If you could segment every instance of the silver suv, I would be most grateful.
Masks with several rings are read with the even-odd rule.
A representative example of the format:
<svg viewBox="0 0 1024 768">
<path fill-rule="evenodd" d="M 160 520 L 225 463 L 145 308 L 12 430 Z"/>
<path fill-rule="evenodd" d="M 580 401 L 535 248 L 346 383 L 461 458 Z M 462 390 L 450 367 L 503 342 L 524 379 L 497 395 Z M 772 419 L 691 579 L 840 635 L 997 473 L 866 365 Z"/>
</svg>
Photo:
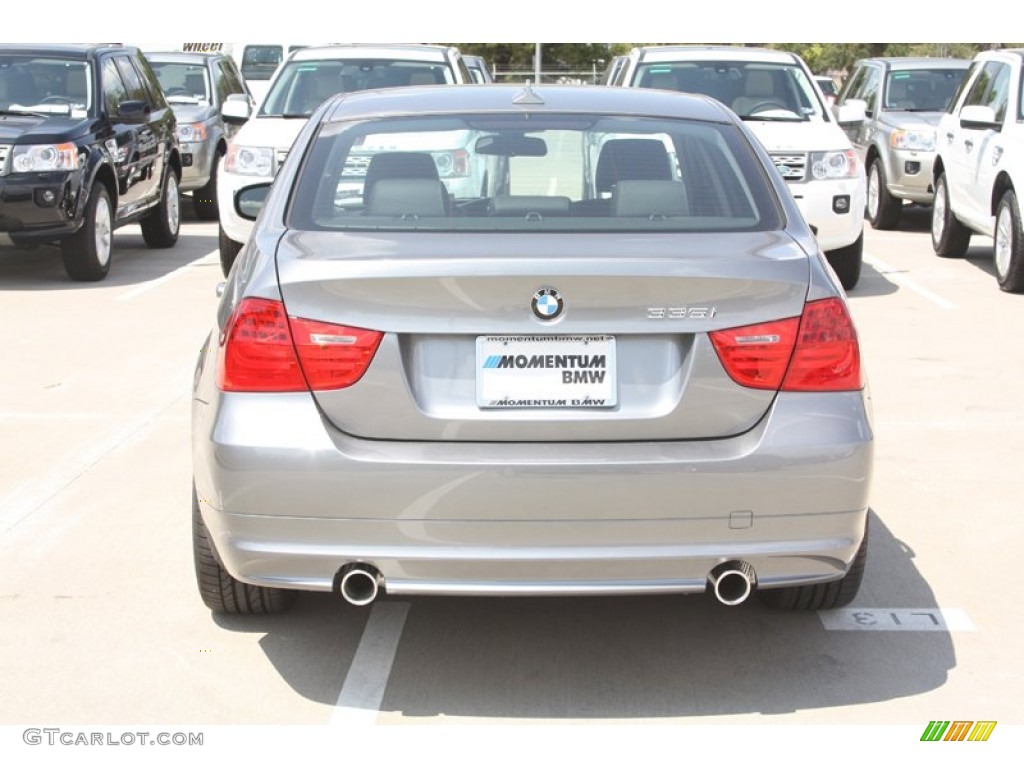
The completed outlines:
<svg viewBox="0 0 1024 768">
<path fill-rule="evenodd" d="M 843 107 L 841 125 L 857 150 L 867 170 L 866 218 L 875 229 L 893 229 L 898 225 L 905 200 L 930 206 L 933 198 L 932 169 L 935 153 L 935 128 L 969 66 L 968 60 L 890 57 L 866 59 L 857 62 L 833 109 L 838 118 Z"/>
<path fill-rule="evenodd" d="M 175 114 L 178 137 L 182 150 L 183 172 L 180 191 L 192 191 L 195 210 L 201 220 L 218 220 L 218 210 L 216 186 L 218 164 L 227 151 L 228 143 L 244 121 L 223 114 L 223 106 L 229 100 L 241 100 L 252 109 L 254 101 L 235 63 L 229 56 L 217 53 L 152 52 L 146 55 Z"/>
</svg>

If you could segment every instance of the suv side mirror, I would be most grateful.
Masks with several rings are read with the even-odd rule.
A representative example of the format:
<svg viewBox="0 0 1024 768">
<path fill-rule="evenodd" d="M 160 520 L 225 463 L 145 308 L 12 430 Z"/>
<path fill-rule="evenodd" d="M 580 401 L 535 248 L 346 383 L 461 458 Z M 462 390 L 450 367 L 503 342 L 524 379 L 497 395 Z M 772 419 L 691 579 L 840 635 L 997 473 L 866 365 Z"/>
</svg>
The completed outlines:
<svg viewBox="0 0 1024 768">
<path fill-rule="evenodd" d="M 850 99 L 835 109 L 835 115 L 837 122 L 841 125 L 847 125 L 866 121 L 867 114 L 866 113 L 867 105 L 865 101 L 858 99 Z"/>
<path fill-rule="evenodd" d="M 222 116 L 225 122 L 236 124 L 241 124 L 246 122 L 251 116 L 251 110 L 248 98 L 245 94 L 230 94 L 222 106 Z"/>
<path fill-rule="evenodd" d="M 996 119 L 995 112 L 991 107 L 976 105 L 963 107 L 959 115 L 959 123 L 962 128 L 980 130 L 988 129 L 997 130 L 1001 127 L 999 122 Z"/>
<path fill-rule="evenodd" d="M 126 118 L 142 118 L 148 111 L 147 103 L 141 100 L 126 100 L 118 104 L 117 113 L 119 117 Z"/>
</svg>

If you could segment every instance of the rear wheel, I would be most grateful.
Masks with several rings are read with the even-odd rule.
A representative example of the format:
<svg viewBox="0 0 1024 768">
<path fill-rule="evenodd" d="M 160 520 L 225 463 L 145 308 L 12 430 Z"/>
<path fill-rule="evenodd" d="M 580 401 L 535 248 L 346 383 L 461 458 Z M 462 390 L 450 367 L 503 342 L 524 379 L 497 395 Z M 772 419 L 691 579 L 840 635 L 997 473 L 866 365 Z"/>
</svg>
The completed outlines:
<svg viewBox="0 0 1024 768">
<path fill-rule="evenodd" d="M 178 179 L 174 169 L 168 166 L 166 170 L 159 204 L 146 216 L 140 222 L 144 240 L 149 248 L 168 248 L 174 246 L 178 238 L 180 223 L 180 204 Z"/>
<path fill-rule="evenodd" d="M 220 258 L 223 274 L 227 276 L 237 256 L 241 249 L 242 244 L 235 241 L 230 238 L 221 226 L 219 229 L 218 237 Z"/>
<path fill-rule="evenodd" d="M 295 591 L 254 586 L 235 580 L 217 561 L 202 518 L 196 492 L 193 486 L 192 495 L 192 537 L 196 579 L 203 602 L 213 612 L 227 614 L 272 614 L 285 612 L 294 604 L 296 596 Z"/>
<path fill-rule="evenodd" d="M 850 603 L 855 597 L 863 580 L 868 548 L 868 521 L 865 521 L 864 537 L 847 573 L 842 579 L 832 582 L 764 590 L 758 592 L 760 599 L 767 605 L 773 608 L 791 610 L 820 610 L 842 607 Z"/>
<path fill-rule="evenodd" d="M 826 257 L 831 265 L 845 290 L 851 290 L 858 283 L 862 268 L 863 254 L 863 231 L 851 245 L 842 248 L 827 252 Z"/>
<path fill-rule="evenodd" d="M 873 228 L 880 230 L 893 229 L 898 225 L 902 210 L 902 200 L 893 196 L 888 192 L 885 171 L 880 158 L 875 158 L 869 167 L 867 189 L 867 217 Z"/>
<path fill-rule="evenodd" d="M 113 218 L 112 208 L 108 191 L 102 183 L 97 182 L 92 189 L 85 208 L 83 224 L 76 234 L 61 241 L 61 253 L 66 272 L 74 281 L 98 281 L 106 277 L 109 271 L 112 246 Z"/>
<path fill-rule="evenodd" d="M 1019 205 L 1013 189 L 1006 191 L 1000 201 L 997 211 L 994 245 L 994 262 L 997 277 L 1001 290 L 1018 293 L 1024 291 L 1024 236 Z"/>
<path fill-rule="evenodd" d="M 971 239 L 971 231 L 956 218 L 950 206 L 947 181 L 944 173 L 937 178 L 932 211 L 931 236 L 934 251 L 937 255 L 948 258 L 959 258 L 965 255 Z"/>
</svg>

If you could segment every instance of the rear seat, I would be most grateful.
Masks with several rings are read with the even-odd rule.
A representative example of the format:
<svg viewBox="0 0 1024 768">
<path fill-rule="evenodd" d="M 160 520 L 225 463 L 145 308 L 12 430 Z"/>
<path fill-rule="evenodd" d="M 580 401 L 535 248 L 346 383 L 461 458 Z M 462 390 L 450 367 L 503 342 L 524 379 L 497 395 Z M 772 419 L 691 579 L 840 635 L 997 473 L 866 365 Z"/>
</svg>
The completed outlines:
<svg viewBox="0 0 1024 768">
<path fill-rule="evenodd" d="M 622 180 L 615 186 L 612 198 L 612 216 L 659 218 L 679 216 L 687 216 L 690 212 L 686 189 L 683 183 L 678 181 L 644 180 Z"/>
<path fill-rule="evenodd" d="M 562 196 L 506 195 L 494 197 L 491 202 L 490 211 L 491 216 L 504 216 L 540 218 L 547 216 L 568 216 L 570 212 L 570 198 Z"/>
</svg>

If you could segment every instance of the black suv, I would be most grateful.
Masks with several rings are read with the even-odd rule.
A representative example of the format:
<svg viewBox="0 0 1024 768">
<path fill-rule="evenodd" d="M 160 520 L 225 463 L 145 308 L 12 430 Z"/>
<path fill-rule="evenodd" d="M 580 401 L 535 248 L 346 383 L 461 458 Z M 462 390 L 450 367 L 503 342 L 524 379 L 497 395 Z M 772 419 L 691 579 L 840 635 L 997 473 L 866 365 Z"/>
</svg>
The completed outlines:
<svg viewBox="0 0 1024 768">
<path fill-rule="evenodd" d="M 67 273 L 75 280 L 102 280 L 109 271 L 113 229 L 137 221 L 149 248 L 166 248 L 176 244 L 180 224 L 179 185 L 182 169 L 174 116 L 147 61 L 137 48 L 114 46 L 0 45 L 0 243 L 28 249 L 42 243 L 59 242 Z"/>
</svg>

